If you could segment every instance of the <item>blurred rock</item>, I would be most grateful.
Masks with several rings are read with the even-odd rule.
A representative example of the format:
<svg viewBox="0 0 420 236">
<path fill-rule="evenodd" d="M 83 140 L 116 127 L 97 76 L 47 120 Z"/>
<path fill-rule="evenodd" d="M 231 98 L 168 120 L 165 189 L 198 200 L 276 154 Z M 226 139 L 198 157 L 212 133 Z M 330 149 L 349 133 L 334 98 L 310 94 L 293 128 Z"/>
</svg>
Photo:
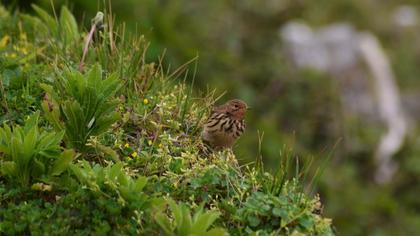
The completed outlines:
<svg viewBox="0 0 420 236">
<path fill-rule="evenodd" d="M 298 67 L 308 67 L 323 71 L 336 72 L 347 69 L 354 66 L 357 63 L 356 50 L 357 35 L 352 26 L 348 24 L 342 23 L 335 24 L 322 28 L 317 31 L 313 31 L 308 25 L 295 21 L 293 21 L 285 25 L 285 27 L 281 29 L 281 37 L 286 44 L 287 52 L 291 54 L 291 58 Z"/>
<path fill-rule="evenodd" d="M 342 23 L 338 23 L 327 26 L 315 31 L 305 24 L 297 21 L 292 21 L 284 26 L 279 32 L 283 41 L 286 53 L 294 64 L 300 68 L 310 68 L 332 74 L 339 82 L 342 92 L 342 99 L 346 113 L 361 115 L 366 120 L 375 123 L 378 121 L 377 116 L 378 111 L 369 88 L 369 82 L 365 70 L 361 68 L 359 61 L 357 44 L 358 40 L 358 34 L 350 24 Z"/>
<path fill-rule="evenodd" d="M 416 8 L 412 6 L 408 5 L 403 5 L 395 9 L 393 16 L 393 20 L 395 25 L 402 28 L 413 27 L 418 25 L 418 13 Z"/>
<path fill-rule="evenodd" d="M 375 180 L 381 184 L 390 182 L 398 166 L 392 160 L 392 156 L 397 153 L 403 144 L 408 128 L 407 120 L 402 109 L 401 99 L 400 95 L 389 60 L 376 37 L 370 33 L 361 33 L 359 36 L 359 43 L 360 53 L 367 65 L 372 75 L 373 82 L 375 89 L 375 93 L 379 110 L 379 114 L 387 128 L 386 133 L 381 138 L 375 153 L 375 157 L 378 167 L 375 176 Z"/>
<path fill-rule="evenodd" d="M 389 60 L 376 37 L 370 33 L 362 33 L 355 31 L 351 24 L 337 23 L 314 30 L 309 26 L 301 22 L 291 21 L 280 30 L 280 35 L 283 41 L 285 49 L 291 60 L 298 68 L 310 68 L 329 73 L 332 77 L 337 79 L 342 98 L 343 114 L 346 116 L 357 117 L 368 126 L 377 127 L 378 120 L 386 129 L 385 134 L 380 137 L 375 154 L 375 159 L 378 167 L 374 179 L 379 183 L 389 183 L 398 167 L 392 160 L 392 156 L 400 149 L 407 134 L 407 123 L 402 106 L 400 95 Z M 411 9 L 401 9 L 400 16 L 401 23 L 406 25 L 413 24 L 416 19 Z M 358 139 L 358 137 L 351 137 L 351 139 Z"/>
<path fill-rule="evenodd" d="M 326 71 L 329 67 L 329 58 L 326 50 L 323 43 L 316 33 L 312 31 L 310 27 L 302 23 L 296 22 L 291 22 L 285 26 L 282 30 L 281 34 L 285 43 L 287 44 L 288 51 L 293 59 L 295 64 L 299 67 L 309 67 L 323 71 Z"/>
</svg>

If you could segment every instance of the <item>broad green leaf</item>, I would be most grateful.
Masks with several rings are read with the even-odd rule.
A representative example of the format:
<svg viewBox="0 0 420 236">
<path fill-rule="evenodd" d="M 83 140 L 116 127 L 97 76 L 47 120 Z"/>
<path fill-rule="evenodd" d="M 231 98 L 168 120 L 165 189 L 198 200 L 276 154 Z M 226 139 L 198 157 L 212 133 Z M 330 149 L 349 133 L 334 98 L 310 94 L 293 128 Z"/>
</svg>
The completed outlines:
<svg viewBox="0 0 420 236">
<path fill-rule="evenodd" d="M 102 81 L 102 70 L 99 64 L 95 64 L 86 74 L 87 86 L 89 88 L 100 90 L 101 83 L 105 83 L 106 82 Z"/>
<path fill-rule="evenodd" d="M 214 228 L 209 231 L 204 233 L 204 232 L 199 235 L 206 236 L 227 236 L 229 235 L 224 229 L 220 228 Z"/>
<path fill-rule="evenodd" d="M 122 162 L 119 162 L 115 164 L 110 168 L 109 174 L 109 178 L 113 181 L 116 181 L 121 172 L 123 172 L 122 168 L 123 166 Z"/>
<path fill-rule="evenodd" d="M 45 172 L 46 168 L 45 164 L 38 159 L 39 158 L 34 158 L 31 166 L 30 167 L 29 166 L 27 171 L 31 171 L 31 175 L 36 178 L 38 178 L 42 176 Z"/>
<path fill-rule="evenodd" d="M 48 27 L 51 33 L 55 36 L 57 35 L 57 23 L 53 17 L 49 15 L 46 11 L 39 7 L 34 4 L 31 5 L 34 10 L 40 17 Z"/>
<path fill-rule="evenodd" d="M 82 170 L 78 165 L 74 164 L 70 164 L 69 167 L 70 168 L 72 172 L 76 177 L 79 181 L 79 182 L 83 183 L 87 181 L 85 179 L 87 178 L 86 173 L 82 171 Z"/>
<path fill-rule="evenodd" d="M 21 14 L 21 16 L 24 22 L 30 24 L 32 29 L 33 29 L 33 32 L 36 33 L 37 37 L 41 38 L 46 37 L 48 36 L 50 31 L 49 30 L 47 26 L 37 17 L 25 14 Z"/>
<path fill-rule="evenodd" d="M 182 225 L 183 221 L 183 219 L 182 210 L 180 206 L 176 204 L 174 200 L 170 199 L 169 198 L 168 203 L 169 205 L 173 215 L 175 222 L 175 223 L 177 226 Z"/>
<path fill-rule="evenodd" d="M 113 161 L 116 162 L 120 162 L 119 156 L 118 155 L 116 151 L 115 151 L 111 148 L 106 146 L 99 143 L 96 143 L 95 146 L 95 148 L 99 151 L 104 153 L 106 157 L 107 156 L 110 156 Z"/>
<path fill-rule="evenodd" d="M 10 127 L 5 125 L 3 128 L 0 128 L 0 152 L 4 153 L 6 157 L 11 155 L 11 150 L 10 146 L 11 142 L 11 136 L 12 138 Z"/>
<path fill-rule="evenodd" d="M 71 146 L 75 147 L 79 149 L 83 149 L 85 145 L 87 139 L 86 134 L 87 133 L 85 125 L 83 125 L 84 115 L 79 103 L 76 101 L 65 101 L 63 108 L 63 112 L 65 117 L 66 131 L 66 135 L 69 139 Z"/>
<path fill-rule="evenodd" d="M 219 216 L 220 215 L 218 212 L 212 211 L 207 211 L 198 217 L 196 221 L 194 223 L 192 227 L 192 232 L 198 234 L 206 232 L 207 230 L 214 222 Z"/>
<path fill-rule="evenodd" d="M 23 151 L 23 155 L 29 158 L 30 157 L 34 155 L 34 152 L 36 152 L 35 147 L 36 149 L 36 144 L 38 140 L 38 127 L 33 127 L 29 130 L 28 130 L 26 135 L 24 138 L 23 142 L 23 146 L 21 147 Z"/>
<path fill-rule="evenodd" d="M 167 236 L 168 235 L 173 236 L 176 235 L 172 232 L 173 230 L 171 226 L 171 224 L 167 216 L 162 213 L 157 213 L 155 217 L 155 219 L 158 224 Z"/>
<path fill-rule="evenodd" d="M 59 145 L 64 135 L 64 131 L 62 131 L 58 133 L 43 133 L 42 136 L 39 141 L 38 145 L 38 149 L 42 151 L 45 150 L 55 149 L 59 148 Z"/>
<path fill-rule="evenodd" d="M 194 222 L 198 220 L 201 215 L 202 215 L 204 210 L 203 209 L 203 205 L 202 203 L 196 211 L 193 217 L 193 220 Z"/>
<path fill-rule="evenodd" d="M 33 114 L 25 121 L 24 132 L 30 132 L 28 131 L 32 129 L 32 128 L 37 127 L 40 113 L 38 110 L 37 112 Z"/>
<path fill-rule="evenodd" d="M 79 39 L 79 35 L 78 28 L 75 18 L 67 8 L 68 7 L 63 6 L 61 9 L 60 18 L 60 24 L 61 30 L 67 44 L 74 42 L 75 42 Z"/>
<path fill-rule="evenodd" d="M 60 100 L 60 98 L 56 91 L 54 90 L 53 86 L 47 84 L 41 83 L 39 86 L 47 93 L 50 99 L 55 100 L 55 101 Z"/>
<path fill-rule="evenodd" d="M 68 169 L 73 160 L 74 156 L 75 158 L 75 154 L 74 150 L 70 149 L 63 151 L 58 159 L 56 159 L 56 160 L 53 167 L 52 166 L 51 172 L 50 174 L 54 176 L 56 175 L 60 175 L 63 172 Z"/>
<path fill-rule="evenodd" d="M 145 186 L 147 183 L 147 177 L 141 176 L 139 176 L 134 182 L 134 191 L 138 192 L 142 191 Z"/>
<path fill-rule="evenodd" d="M 58 105 L 54 107 L 54 105 L 51 109 L 49 102 L 48 104 L 48 101 L 43 101 L 41 105 L 43 110 L 45 114 L 44 116 L 53 126 L 56 131 L 63 131 L 64 129 L 64 125 L 63 125 L 61 120 L 60 119 L 60 112 L 58 106 Z"/>
<path fill-rule="evenodd" d="M 187 206 L 183 204 L 181 204 L 182 215 L 183 219 L 182 224 L 178 225 L 178 229 L 179 229 L 178 233 L 181 235 L 186 235 L 190 233 L 191 228 L 192 224 L 191 213 Z"/>
<path fill-rule="evenodd" d="M 11 146 L 10 144 L 11 154 L 12 160 L 19 166 L 24 166 L 26 163 L 28 158 L 25 157 L 20 151 L 23 145 L 23 144 L 19 139 L 14 136 L 11 140 Z"/>
<path fill-rule="evenodd" d="M 116 112 L 113 112 L 109 115 L 98 118 L 97 122 L 95 126 L 95 130 L 94 130 L 89 134 L 92 135 L 98 135 L 108 130 L 111 126 L 113 124 L 120 119 L 120 115 Z"/>
</svg>

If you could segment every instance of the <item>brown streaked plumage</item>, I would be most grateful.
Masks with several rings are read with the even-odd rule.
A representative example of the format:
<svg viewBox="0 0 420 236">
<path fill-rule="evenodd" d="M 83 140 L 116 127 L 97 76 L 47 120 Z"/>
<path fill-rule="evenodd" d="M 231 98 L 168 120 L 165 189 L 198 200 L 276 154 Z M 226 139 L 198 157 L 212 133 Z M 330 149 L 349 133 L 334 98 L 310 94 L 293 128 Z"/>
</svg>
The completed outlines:
<svg viewBox="0 0 420 236">
<path fill-rule="evenodd" d="M 213 111 L 205 125 L 201 136 L 204 142 L 210 145 L 213 149 L 219 150 L 227 148 L 231 148 L 239 137 L 241 136 L 245 129 L 244 117 L 247 109 L 248 109 L 246 103 L 238 99 L 233 99 L 222 105 L 213 109 Z"/>
</svg>

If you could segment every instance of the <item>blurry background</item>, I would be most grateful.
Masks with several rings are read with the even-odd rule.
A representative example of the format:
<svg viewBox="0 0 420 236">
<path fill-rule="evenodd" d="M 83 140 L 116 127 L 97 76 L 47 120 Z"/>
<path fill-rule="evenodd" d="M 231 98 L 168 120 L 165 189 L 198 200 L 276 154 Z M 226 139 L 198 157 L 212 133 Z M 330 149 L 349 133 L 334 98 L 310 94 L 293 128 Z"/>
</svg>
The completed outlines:
<svg viewBox="0 0 420 236">
<path fill-rule="evenodd" d="M 125 22 L 127 31 L 144 35 L 151 42 L 148 58 L 154 61 L 166 50 L 164 64 L 174 69 L 198 55 L 198 72 L 194 83 L 198 94 L 215 88 L 217 94 L 227 93 L 222 99 L 240 98 L 246 101 L 253 109 L 247 117 L 248 130 L 235 149 L 238 157 L 245 162 L 253 161 L 258 155 L 258 130 L 264 134 L 261 153 L 267 166 L 274 171 L 279 162 L 279 152 L 285 145 L 293 148 L 295 155 L 314 160 L 312 166 L 314 170 L 325 162 L 331 155 L 316 188 L 325 204 L 324 214 L 333 219 L 339 235 L 414 235 L 420 232 L 420 131 L 417 127 L 420 115 L 420 0 L 399 0 L 244 0 L 240 1 L 228 0 L 197 1 L 183 0 L 112 0 L 111 5 L 118 22 Z M 98 9 L 103 9 L 104 2 L 79 0 L 67 1 L 53 0 L 57 10 L 59 5 L 67 3 L 86 28 Z M 30 4 L 35 3 L 51 10 L 51 4 L 49 0 L 19 1 L 7 0 L 9 8 L 18 8 L 23 11 L 31 11 Z"/>
</svg>

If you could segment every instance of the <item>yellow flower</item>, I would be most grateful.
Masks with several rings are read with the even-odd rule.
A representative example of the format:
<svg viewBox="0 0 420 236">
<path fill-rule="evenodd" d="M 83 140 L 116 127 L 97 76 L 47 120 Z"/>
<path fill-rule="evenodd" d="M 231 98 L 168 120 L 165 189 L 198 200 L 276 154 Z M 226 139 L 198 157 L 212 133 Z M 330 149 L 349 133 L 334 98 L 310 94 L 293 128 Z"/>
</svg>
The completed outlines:
<svg viewBox="0 0 420 236">
<path fill-rule="evenodd" d="M 146 97 L 143 101 L 144 105 L 146 105 L 150 102 L 149 101 Z"/>
<path fill-rule="evenodd" d="M 129 144 L 127 143 L 123 146 L 126 148 L 130 147 L 129 146 Z"/>
<path fill-rule="evenodd" d="M 163 146 L 161 142 L 159 145 L 159 148 L 162 148 Z"/>
<path fill-rule="evenodd" d="M 152 140 L 148 140 L 148 144 L 150 147 L 153 143 Z"/>
<path fill-rule="evenodd" d="M 137 157 L 138 153 L 137 155 L 137 152 L 134 152 L 130 155 L 134 158 Z"/>
<path fill-rule="evenodd" d="M 129 161 L 133 160 L 132 159 L 132 158 L 128 156 L 126 159 Z"/>
<path fill-rule="evenodd" d="M 10 36 L 9 35 L 5 35 L 5 36 L 1 38 L 0 43 L 0 49 L 5 47 L 8 43 L 10 39 Z"/>
</svg>

